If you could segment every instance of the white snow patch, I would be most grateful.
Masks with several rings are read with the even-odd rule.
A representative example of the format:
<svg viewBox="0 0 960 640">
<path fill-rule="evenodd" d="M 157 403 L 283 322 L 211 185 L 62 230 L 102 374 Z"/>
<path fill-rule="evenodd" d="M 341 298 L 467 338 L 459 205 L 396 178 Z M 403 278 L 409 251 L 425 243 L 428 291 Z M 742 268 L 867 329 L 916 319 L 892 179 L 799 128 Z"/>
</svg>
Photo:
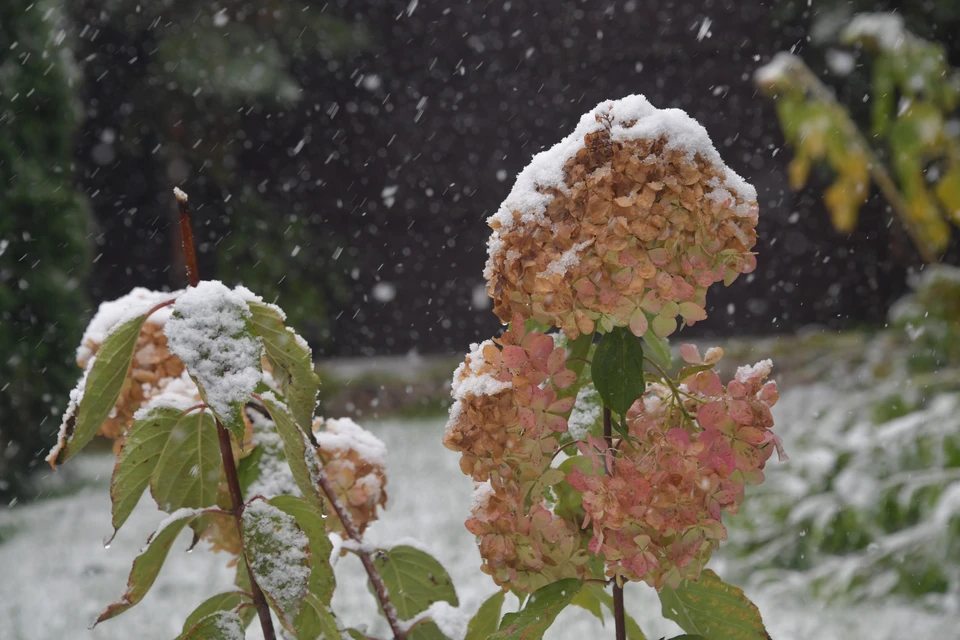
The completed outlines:
<svg viewBox="0 0 960 640">
<path fill-rule="evenodd" d="M 248 399 L 262 378 L 260 363 L 262 348 L 260 339 L 247 333 L 247 322 L 251 314 L 244 299 L 218 281 L 204 281 L 179 296 L 174 306 L 175 315 L 166 323 L 165 330 L 170 351 L 181 359 L 192 376 L 197 379 L 205 394 L 207 404 L 222 418 L 231 415 L 236 407 Z"/>
<path fill-rule="evenodd" d="M 375 466 L 385 466 L 386 462 L 387 449 L 383 442 L 371 433 L 361 427 L 350 418 L 340 418 L 338 419 L 320 419 L 314 422 L 314 434 L 319 446 L 328 451 L 343 451 L 352 450 L 362 459 Z"/>
<path fill-rule="evenodd" d="M 857 13 L 843 31 L 842 38 L 849 42 L 867 39 L 874 40 L 881 49 L 888 51 L 896 51 L 904 44 L 906 37 L 904 21 L 901 15 L 893 13 Z"/>
<path fill-rule="evenodd" d="M 285 614 L 295 614 L 299 603 L 305 594 L 310 571 L 306 550 L 308 546 L 307 536 L 297 527 L 295 518 L 263 500 L 255 500 L 246 506 L 243 513 L 244 529 L 251 529 L 271 542 L 261 547 L 260 552 L 246 555 L 259 586 L 274 599 Z"/>
<path fill-rule="evenodd" d="M 115 300 L 101 303 L 96 313 L 86 328 L 76 355 L 77 361 L 81 363 L 86 362 L 92 354 L 89 344 L 100 345 L 110 334 L 115 329 L 130 320 L 145 313 L 158 304 L 175 298 L 183 292 L 168 292 L 154 291 L 137 286 L 127 294 Z M 173 310 L 170 305 L 157 310 L 145 321 L 162 327 L 170 317 Z"/>
</svg>

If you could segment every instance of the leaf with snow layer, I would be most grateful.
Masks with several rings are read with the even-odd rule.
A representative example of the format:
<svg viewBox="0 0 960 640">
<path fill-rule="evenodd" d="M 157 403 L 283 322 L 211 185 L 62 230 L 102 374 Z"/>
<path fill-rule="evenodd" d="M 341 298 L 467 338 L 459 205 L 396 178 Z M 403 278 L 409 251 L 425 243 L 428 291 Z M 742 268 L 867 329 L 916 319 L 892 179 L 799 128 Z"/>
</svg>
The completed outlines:
<svg viewBox="0 0 960 640">
<path fill-rule="evenodd" d="M 262 403 L 269 413 L 283 442 L 284 451 L 295 481 L 305 498 L 322 513 L 324 509 L 323 499 L 318 485 L 320 468 L 315 449 L 303 431 L 296 425 L 295 420 L 288 407 L 277 399 L 272 393 L 267 392 L 262 395 Z"/>
<path fill-rule="evenodd" d="M 273 369 L 272 373 L 275 378 L 297 424 L 303 429 L 311 429 L 320 381 L 313 367 L 311 351 L 306 342 L 291 329 L 285 326 L 283 313 L 278 307 L 261 302 L 247 300 L 251 315 L 251 324 L 254 330 L 262 339 L 265 354 Z"/>
<path fill-rule="evenodd" d="M 308 538 L 298 524 L 295 518 L 259 497 L 248 503 L 244 509 L 241 521 L 241 529 L 245 558 L 259 586 L 285 628 L 294 633 L 294 621 L 308 592 L 310 550 Z"/>
<path fill-rule="evenodd" d="M 329 605 L 336 586 L 335 576 L 329 560 L 334 549 L 327 535 L 325 522 L 323 514 L 303 498 L 291 496 L 278 496 L 268 500 L 271 504 L 285 513 L 294 517 L 308 539 L 311 552 L 310 557 L 310 568 L 309 591 L 317 596 L 323 604 Z"/>
<path fill-rule="evenodd" d="M 245 636 L 245 626 L 239 615 L 231 611 L 216 611 L 202 618 L 193 626 L 179 636 L 176 640 L 236 640 Z"/>
<path fill-rule="evenodd" d="M 182 636 L 186 634 L 203 619 L 217 612 L 224 611 L 233 611 L 239 607 L 242 603 L 251 603 L 251 600 L 244 594 L 238 591 L 231 591 L 212 596 L 199 605 L 188 617 L 184 623 L 182 630 Z"/>
</svg>

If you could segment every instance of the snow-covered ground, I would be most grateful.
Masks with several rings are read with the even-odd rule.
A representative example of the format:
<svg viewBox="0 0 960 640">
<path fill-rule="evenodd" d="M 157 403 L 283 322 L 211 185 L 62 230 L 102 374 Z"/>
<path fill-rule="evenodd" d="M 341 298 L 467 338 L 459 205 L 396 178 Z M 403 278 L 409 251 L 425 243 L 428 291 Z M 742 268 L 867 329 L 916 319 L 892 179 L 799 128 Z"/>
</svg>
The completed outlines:
<svg viewBox="0 0 960 640">
<path fill-rule="evenodd" d="M 52 486 L 79 483 L 84 487 L 72 494 L 0 510 L 0 639 L 15 640 L 140 638 L 144 640 L 167 640 L 176 636 L 186 615 L 206 597 L 231 586 L 234 570 L 225 566 L 228 557 L 207 552 L 201 545 L 191 553 L 182 553 L 190 541 L 184 532 L 152 589 L 143 602 L 121 616 L 88 632 L 87 627 L 103 607 L 123 593 L 131 561 L 162 516 L 149 499 L 144 499 L 108 549 L 101 542 L 110 532 L 109 477 L 113 458 L 105 454 L 89 454 L 70 462 Z M 442 420 L 366 424 L 388 445 L 390 508 L 369 531 L 371 541 L 394 542 L 407 537 L 418 538 L 445 565 L 454 579 L 463 608 L 472 612 L 495 588 L 489 578 L 479 572 L 479 558 L 472 536 L 462 527 L 470 504 L 471 482 L 458 471 L 458 457 L 441 446 Z M 746 586 L 748 595 L 758 604 L 772 636 L 778 640 L 836 640 L 954 637 L 959 620 L 927 613 L 920 607 L 888 602 L 839 607 L 815 599 L 785 580 L 775 593 Z M 342 621 L 351 627 L 375 620 L 370 630 L 383 636 L 385 627 L 375 616 L 375 603 L 361 578 L 362 570 L 356 558 L 346 557 L 337 566 L 339 584 L 333 604 Z M 644 585 L 629 585 L 626 604 L 650 638 L 675 635 L 679 629 L 661 618 L 655 593 Z M 553 639 L 612 636 L 612 627 L 604 630 L 590 614 L 575 607 L 563 613 L 546 637 Z M 809 402 L 783 402 L 779 423 L 801 418 L 797 413 L 814 410 Z M 714 565 L 722 575 L 725 564 L 721 556 Z M 249 637 L 260 635 L 253 624 Z"/>
</svg>

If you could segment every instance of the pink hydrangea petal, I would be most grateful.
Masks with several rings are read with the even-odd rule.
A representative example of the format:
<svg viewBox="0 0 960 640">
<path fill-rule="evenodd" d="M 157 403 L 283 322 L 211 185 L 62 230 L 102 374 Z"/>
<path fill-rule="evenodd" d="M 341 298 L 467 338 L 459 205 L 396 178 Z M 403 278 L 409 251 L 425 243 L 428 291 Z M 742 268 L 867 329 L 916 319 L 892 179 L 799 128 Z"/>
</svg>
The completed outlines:
<svg viewBox="0 0 960 640">
<path fill-rule="evenodd" d="M 632 334 L 638 337 L 642 337 L 648 329 L 648 322 L 646 315 L 642 309 L 638 309 L 630 315 L 629 324 Z"/>
<path fill-rule="evenodd" d="M 701 364 L 702 360 L 698 348 L 692 344 L 688 343 L 680 346 L 680 354 L 684 361 L 690 364 Z"/>
<path fill-rule="evenodd" d="M 512 369 L 517 369 L 524 365 L 527 361 L 527 355 L 524 349 L 518 346 L 506 346 L 502 353 L 502 359 L 506 366 Z"/>
</svg>

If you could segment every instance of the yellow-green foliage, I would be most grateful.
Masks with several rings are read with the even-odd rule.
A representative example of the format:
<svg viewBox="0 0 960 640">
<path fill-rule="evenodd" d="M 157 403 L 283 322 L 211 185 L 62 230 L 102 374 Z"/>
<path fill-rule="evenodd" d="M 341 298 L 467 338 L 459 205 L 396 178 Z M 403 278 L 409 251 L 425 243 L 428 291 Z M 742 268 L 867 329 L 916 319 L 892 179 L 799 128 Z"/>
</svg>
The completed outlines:
<svg viewBox="0 0 960 640">
<path fill-rule="evenodd" d="M 886 171 L 848 112 L 797 56 L 780 53 L 771 64 L 757 72 L 757 82 L 777 103 L 777 111 L 786 140 L 796 152 L 789 168 L 791 186 L 797 190 L 805 185 L 812 163 L 823 161 L 837 175 L 833 184 L 826 190 L 824 199 L 836 230 L 850 232 L 856 225 L 859 208 L 868 196 L 871 178 L 877 182 L 910 233 L 922 257 L 932 262 L 945 250 L 951 235 L 950 221 L 960 225 L 960 138 L 949 130 L 948 120 L 960 101 L 960 74 L 947 63 L 944 46 L 918 38 L 903 27 L 902 18 L 892 14 L 859 14 L 841 34 L 844 44 L 861 49 L 872 57 L 871 134 L 881 156 L 888 159 L 894 182 L 886 180 Z M 935 161 L 942 168 L 935 173 L 926 169 Z"/>
</svg>

